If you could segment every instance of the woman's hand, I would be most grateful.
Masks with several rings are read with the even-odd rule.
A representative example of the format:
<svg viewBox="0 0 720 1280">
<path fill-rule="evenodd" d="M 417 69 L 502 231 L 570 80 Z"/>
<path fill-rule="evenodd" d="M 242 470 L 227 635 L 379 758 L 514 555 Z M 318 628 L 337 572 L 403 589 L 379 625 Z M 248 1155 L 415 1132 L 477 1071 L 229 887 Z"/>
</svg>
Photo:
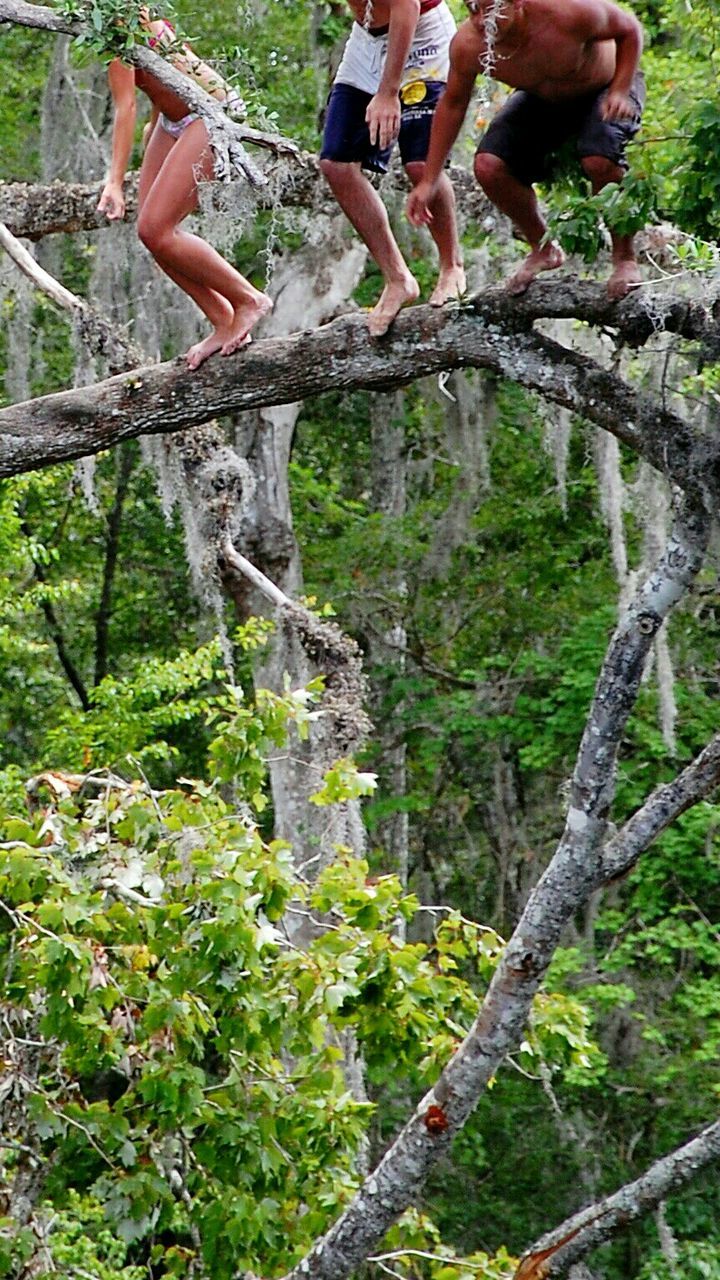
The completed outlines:
<svg viewBox="0 0 720 1280">
<path fill-rule="evenodd" d="M 121 185 L 113 181 L 108 181 L 104 188 L 97 206 L 97 211 L 106 214 L 107 219 L 111 221 L 123 219 L 125 212 L 125 201 Z"/>
</svg>

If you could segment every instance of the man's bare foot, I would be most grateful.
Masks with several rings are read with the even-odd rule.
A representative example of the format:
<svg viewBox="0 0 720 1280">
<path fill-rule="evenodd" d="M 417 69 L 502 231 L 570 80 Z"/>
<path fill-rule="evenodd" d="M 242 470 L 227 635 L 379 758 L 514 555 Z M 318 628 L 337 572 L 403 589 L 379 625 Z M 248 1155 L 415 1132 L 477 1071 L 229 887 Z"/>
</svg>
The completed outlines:
<svg viewBox="0 0 720 1280">
<path fill-rule="evenodd" d="M 367 321 L 368 329 L 372 337 L 378 337 L 385 334 L 403 306 L 416 301 L 419 295 L 419 287 L 414 277 L 409 272 L 407 277 L 400 281 L 386 284 L 379 300 L 368 316 Z"/>
<path fill-rule="evenodd" d="M 265 294 L 257 291 L 255 297 L 250 301 L 242 304 L 235 309 L 234 315 L 229 334 L 221 348 L 221 355 L 227 356 L 233 353 L 245 345 L 250 332 L 259 321 L 273 309 L 273 301 Z"/>
<path fill-rule="evenodd" d="M 532 251 L 514 274 L 509 279 L 506 286 L 508 292 L 515 295 L 524 293 L 532 281 L 542 272 L 559 268 L 565 262 L 565 255 L 559 246 L 551 242 Z"/>
<path fill-rule="evenodd" d="M 625 259 L 614 264 L 613 270 L 607 282 L 607 294 L 611 301 L 620 300 L 625 297 L 637 287 L 642 281 L 638 265 L 634 259 Z"/>
<path fill-rule="evenodd" d="M 440 307 L 449 301 L 456 301 L 466 290 L 466 278 L 464 269 L 462 265 L 456 265 L 451 268 L 441 270 L 435 287 L 429 299 L 430 306 Z"/>
</svg>

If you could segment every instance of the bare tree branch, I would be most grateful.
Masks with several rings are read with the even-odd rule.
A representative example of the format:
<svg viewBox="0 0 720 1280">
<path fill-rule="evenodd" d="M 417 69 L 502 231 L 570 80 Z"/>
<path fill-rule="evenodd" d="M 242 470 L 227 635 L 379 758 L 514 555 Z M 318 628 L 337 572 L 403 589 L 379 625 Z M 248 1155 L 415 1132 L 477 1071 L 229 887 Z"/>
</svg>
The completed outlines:
<svg viewBox="0 0 720 1280">
<path fill-rule="evenodd" d="M 83 184 L 58 182 L 48 183 L 0 182 L 0 218 L 16 236 L 36 240 L 52 233 L 107 229 L 111 224 L 96 208 L 102 188 L 102 183 Z M 337 210 L 337 205 L 327 184 L 320 174 L 318 156 L 302 152 L 300 164 L 281 155 L 262 162 L 268 184 L 254 192 L 259 207 L 303 208 L 314 215 L 331 213 Z M 472 175 L 458 166 L 450 166 L 449 173 L 459 201 L 458 215 L 461 220 L 482 221 L 490 209 L 487 199 Z M 131 222 L 137 214 L 137 173 L 130 173 L 125 180 L 126 218 Z M 383 180 L 383 192 L 401 199 L 408 187 L 404 174 L 392 171 Z"/>
<path fill-rule="evenodd" d="M 613 794 L 617 751 L 637 693 L 651 645 L 661 623 L 691 584 L 703 561 L 710 530 L 710 517 L 685 500 L 678 507 L 674 526 L 660 561 L 641 586 L 610 642 L 577 756 L 565 829 L 554 857 L 532 893 L 518 925 L 501 958 L 477 1018 L 461 1047 L 343 1214 L 289 1276 L 287 1280 L 344 1280 L 375 1250 L 392 1222 L 413 1200 L 431 1168 L 470 1115 L 480 1095 L 508 1053 L 520 1039 L 534 997 L 568 920 L 605 879 L 602 854 L 608 810 Z"/>
<path fill-rule="evenodd" d="M 90 708 L 90 702 L 84 681 L 69 652 L 62 627 L 51 601 L 41 597 L 40 606 L 45 617 L 49 633 L 55 647 L 59 661 L 71 686 L 75 691 L 82 707 L 86 711 Z M 36 581 L 42 586 L 47 585 L 47 578 L 42 565 L 33 558 L 33 573 Z M 31 541 L 31 530 L 24 520 L 21 527 L 27 539 Z"/>
<path fill-rule="evenodd" d="M 720 786 L 720 734 L 717 734 L 696 758 L 671 782 L 657 788 L 641 807 L 606 845 L 603 852 L 603 865 L 605 876 L 610 879 L 626 874 L 633 866 L 642 852 L 680 815 Z"/>
<path fill-rule="evenodd" d="M 594 1247 L 610 1239 L 619 1231 L 661 1203 L 668 1193 L 686 1184 L 708 1165 L 720 1159 L 720 1120 L 708 1127 L 697 1137 L 655 1163 L 640 1177 L 599 1202 L 582 1210 L 542 1237 L 523 1255 L 513 1280 L 544 1280 L 565 1276 L 572 1265 Z"/>
<path fill-rule="evenodd" d="M 343 317 L 317 330 L 256 342 L 235 356 L 210 360 L 191 373 L 180 360 L 136 370 L 97 384 L 39 398 L 0 410 L 0 477 L 101 451 L 133 436 L 179 431 L 219 415 L 273 404 L 292 403 L 321 392 L 396 387 L 451 368 L 483 367 L 539 393 L 612 433 L 681 486 L 700 492 L 716 505 L 720 477 L 720 438 L 704 433 L 589 358 L 528 330 L 488 320 L 494 291 L 486 291 L 473 306 L 414 307 L 399 317 L 386 339 L 372 339 L 361 316 Z M 529 289 L 542 298 L 544 285 Z M 477 306 L 483 306 L 486 315 L 478 317 Z"/>
<path fill-rule="evenodd" d="M 114 326 L 82 299 L 70 291 L 39 265 L 28 251 L 4 224 L 0 223 L 0 244 L 23 273 L 39 290 L 70 315 L 82 340 L 91 352 L 105 357 L 112 371 L 123 370 L 138 364 L 142 359 L 140 352 L 121 330 Z"/>
</svg>

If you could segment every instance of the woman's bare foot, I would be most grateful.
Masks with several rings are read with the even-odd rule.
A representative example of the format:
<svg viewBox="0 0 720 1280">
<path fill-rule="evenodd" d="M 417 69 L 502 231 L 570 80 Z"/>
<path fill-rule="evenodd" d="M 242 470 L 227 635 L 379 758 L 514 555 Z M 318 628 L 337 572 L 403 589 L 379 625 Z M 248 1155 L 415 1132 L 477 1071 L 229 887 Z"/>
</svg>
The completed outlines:
<svg viewBox="0 0 720 1280">
<path fill-rule="evenodd" d="M 378 302 L 368 315 L 367 324 L 371 336 L 378 337 L 385 334 L 403 306 L 416 301 L 419 295 L 419 287 L 414 277 L 410 273 L 400 281 L 396 281 L 386 284 Z"/>
<path fill-rule="evenodd" d="M 252 329 L 266 315 L 273 309 L 273 303 L 267 294 L 256 291 L 255 295 L 251 300 L 236 307 L 229 334 L 221 348 L 221 355 L 227 356 L 233 353 L 245 345 Z"/>
<path fill-rule="evenodd" d="M 463 265 L 454 265 L 453 267 L 440 270 L 437 282 L 429 300 L 431 306 L 440 307 L 449 301 L 455 301 L 466 292 L 466 277 Z"/>
<path fill-rule="evenodd" d="M 185 354 L 186 364 L 190 370 L 195 370 L 208 358 L 221 349 L 228 339 L 229 331 L 227 327 L 215 330 L 207 337 L 201 341 L 191 346 Z"/>
<path fill-rule="evenodd" d="M 642 283 L 642 279 L 637 262 L 633 259 L 624 259 L 615 263 L 607 284 L 607 294 L 611 301 L 620 300 L 626 296 Z"/>
<path fill-rule="evenodd" d="M 515 295 L 524 293 L 532 281 L 542 272 L 559 268 L 565 262 L 565 255 L 558 245 L 551 242 L 532 251 L 514 274 L 509 279 L 506 287 L 508 292 Z"/>
</svg>

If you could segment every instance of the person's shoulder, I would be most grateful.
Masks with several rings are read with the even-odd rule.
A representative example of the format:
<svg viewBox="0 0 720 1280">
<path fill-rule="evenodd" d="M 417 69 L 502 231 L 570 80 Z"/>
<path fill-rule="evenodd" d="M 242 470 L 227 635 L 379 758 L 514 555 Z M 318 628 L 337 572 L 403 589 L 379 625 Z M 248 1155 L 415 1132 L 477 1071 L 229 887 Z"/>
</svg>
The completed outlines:
<svg viewBox="0 0 720 1280">
<path fill-rule="evenodd" d="M 460 24 L 452 40 L 450 53 L 453 67 L 462 74 L 470 74 L 474 77 L 479 73 L 480 67 L 479 59 L 485 51 L 485 42 L 469 18 Z"/>
<path fill-rule="evenodd" d="M 619 12 L 617 5 L 610 0 L 537 0 L 537 8 L 545 11 L 547 15 L 567 30 L 571 30 L 581 35 L 587 35 L 603 28 L 610 14 Z"/>
</svg>

